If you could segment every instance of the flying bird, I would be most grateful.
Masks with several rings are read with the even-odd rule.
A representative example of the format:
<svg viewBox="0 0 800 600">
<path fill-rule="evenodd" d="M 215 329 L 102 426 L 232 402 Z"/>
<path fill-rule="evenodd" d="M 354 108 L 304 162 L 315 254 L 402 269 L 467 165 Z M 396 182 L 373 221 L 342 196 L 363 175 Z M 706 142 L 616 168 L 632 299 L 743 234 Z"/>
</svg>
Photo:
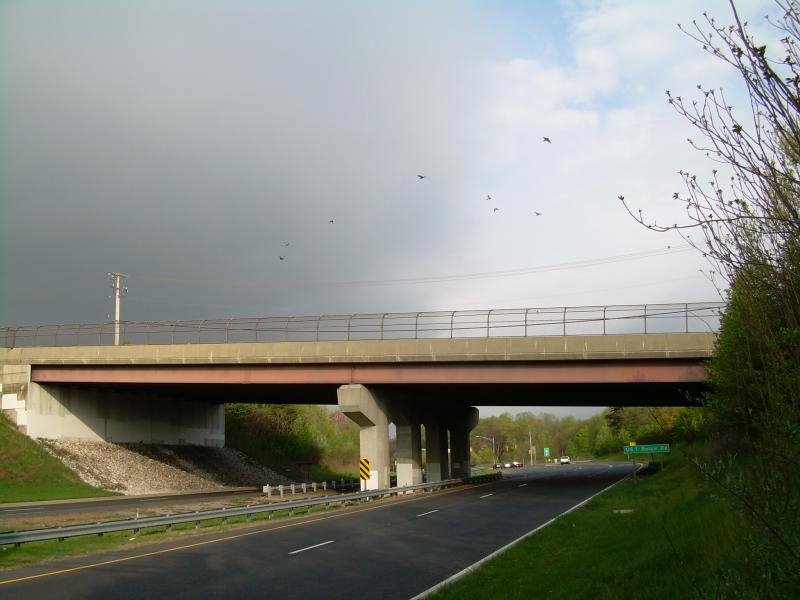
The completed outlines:
<svg viewBox="0 0 800 600">
<path fill-rule="evenodd" d="M 552 143 L 549 137 L 543 137 L 543 142 L 550 143 Z"/>
<path fill-rule="evenodd" d="M 279 256 L 279 260 L 282 261 L 286 260 L 285 259 L 285 257 L 283 256 Z"/>
<path fill-rule="evenodd" d="M 618 198 L 620 201 L 624 201 L 624 196 L 622 195 L 618 195 Z"/>
<path fill-rule="evenodd" d="M 491 196 L 492 195 L 487 194 L 486 199 L 486 200 L 490 200 L 492 199 Z"/>
<path fill-rule="evenodd" d="M 493 207 L 493 212 L 498 212 L 499 210 L 499 208 L 495 207 L 494 209 Z"/>
<path fill-rule="evenodd" d="M 417 176 L 420 180 L 426 178 L 427 176 L 422 174 L 418 174 Z"/>
<path fill-rule="evenodd" d="M 290 246 L 290 242 L 283 242 L 283 246 L 286 247 Z"/>
<path fill-rule="evenodd" d="M 536 216 L 540 216 L 543 214 L 539 212 L 537 212 L 539 211 L 534 211 Z"/>
<path fill-rule="evenodd" d="M 334 224 L 334 220 L 332 219 L 330 219 L 329 222 L 329 224 Z"/>
</svg>

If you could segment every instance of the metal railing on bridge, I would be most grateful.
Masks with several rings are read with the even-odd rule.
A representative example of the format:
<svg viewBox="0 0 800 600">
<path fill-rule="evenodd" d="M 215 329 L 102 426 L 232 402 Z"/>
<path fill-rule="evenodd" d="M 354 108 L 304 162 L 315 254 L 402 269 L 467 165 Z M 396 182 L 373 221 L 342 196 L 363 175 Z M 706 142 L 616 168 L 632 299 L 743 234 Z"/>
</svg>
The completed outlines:
<svg viewBox="0 0 800 600">
<path fill-rule="evenodd" d="M 284 317 L 238 318 L 207 320 L 156 321 L 123 321 L 119 323 L 121 344 L 178 344 L 315 341 L 517 337 L 560 335 L 589 335 L 709 332 L 718 332 L 725 303 L 718 302 L 505 309 Z M 0 328 L 0 347 L 69 346 L 114 345 L 115 322 L 54 325 L 29 325 Z"/>
</svg>

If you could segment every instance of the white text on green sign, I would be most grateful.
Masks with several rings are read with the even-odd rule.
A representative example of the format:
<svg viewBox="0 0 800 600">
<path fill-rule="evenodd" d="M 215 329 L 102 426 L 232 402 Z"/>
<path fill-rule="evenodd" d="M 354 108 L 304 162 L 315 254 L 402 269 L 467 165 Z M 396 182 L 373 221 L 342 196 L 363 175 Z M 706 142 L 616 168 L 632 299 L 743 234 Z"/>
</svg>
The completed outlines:
<svg viewBox="0 0 800 600">
<path fill-rule="evenodd" d="M 622 447 L 625 454 L 661 453 L 670 453 L 670 444 L 648 444 L 646 445 L 626 446 Z"/>
</svg>

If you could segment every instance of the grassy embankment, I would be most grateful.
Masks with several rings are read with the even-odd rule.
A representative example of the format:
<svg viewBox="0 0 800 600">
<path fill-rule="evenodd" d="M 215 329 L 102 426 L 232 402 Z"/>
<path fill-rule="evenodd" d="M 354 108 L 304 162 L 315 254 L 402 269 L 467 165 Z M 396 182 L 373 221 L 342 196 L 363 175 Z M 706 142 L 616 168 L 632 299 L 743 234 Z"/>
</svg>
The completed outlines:
<svg viewBox="0 0 800 600">
<path fill-rule="evenodd" d="M 18 432 L 5 416 L 0 415 L 0 502 L 15 502 L 119 495 L 113 492 L 94 487 L 82 482 L 77 475 L 48 453 L 35 441 Z"/>
<path fill-rule="evenodd" d="M 727 570 L 745 569 L 746 557 L 739 554 L 735 540 L 744 524 L 741 515 L 733 511 L 720 494 L 685 457 L 676 453 L 664 462 L 664 470 L 639 479 L 637 483 L 624 481 L 576 511 L 558 519 L 554 523 L 481 566 L 478 570 L 431 596 L 435 600 L 485 598 L 488 590 L 497 598 L 581 598 L 604 599 L 634 598 L 663 599 L 716 596 L 718 582 Z"/>
</svg>

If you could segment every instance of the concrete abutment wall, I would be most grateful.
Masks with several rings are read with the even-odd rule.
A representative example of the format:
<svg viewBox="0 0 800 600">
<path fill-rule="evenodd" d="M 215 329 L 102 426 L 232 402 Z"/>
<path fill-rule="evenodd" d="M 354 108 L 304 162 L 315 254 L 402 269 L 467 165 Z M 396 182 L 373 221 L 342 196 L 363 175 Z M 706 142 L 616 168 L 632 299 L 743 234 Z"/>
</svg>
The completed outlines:
<svg viewBox="0 0 800 600">
<path fill-rule="evenodd" d="M 0 365 L 0 408 L 5 416 L 23 433 L 27 434 L 27 398 L 30 381 L 31 369 L 30 365 L 12 365 Z"/>
<path fill-rule="evenodd" d="M 0 380 L 3 412 L 19 430 L 32 438 L 61 439 L 118 442 L 135 442 L 223 447 L 225 439 L 224 404 L 204 402 L 150 392 L 138 392 L 107 388 L 93 388 L 59 385 L 43 385 L 30 381 L 30 365 L 3 365 Z"/>
</svg>

